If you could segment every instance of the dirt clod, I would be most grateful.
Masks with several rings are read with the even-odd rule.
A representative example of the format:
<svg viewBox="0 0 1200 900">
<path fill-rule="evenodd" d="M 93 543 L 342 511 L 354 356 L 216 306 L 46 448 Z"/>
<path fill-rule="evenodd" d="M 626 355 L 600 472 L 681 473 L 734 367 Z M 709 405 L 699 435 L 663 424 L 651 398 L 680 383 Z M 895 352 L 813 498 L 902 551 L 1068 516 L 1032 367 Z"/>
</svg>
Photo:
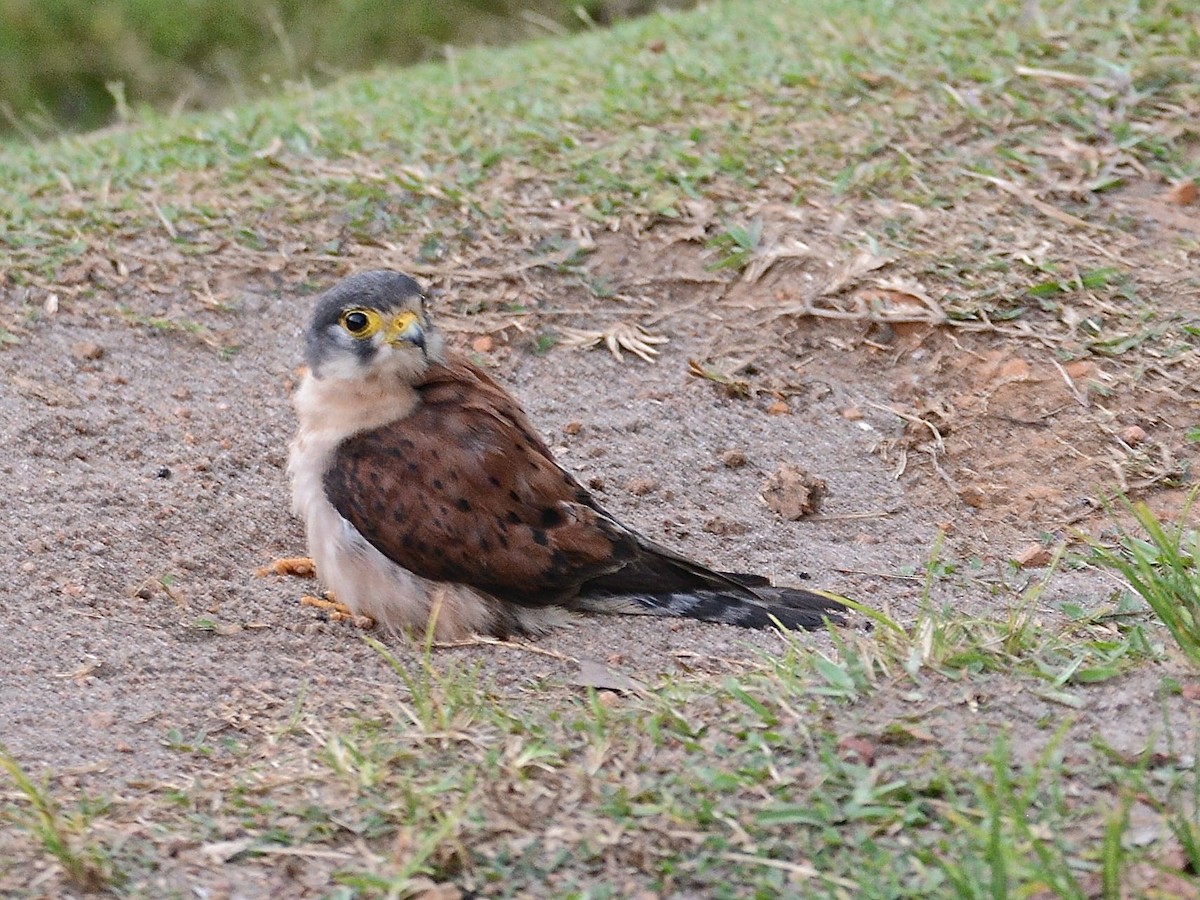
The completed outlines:
<svg viewBox="0 0 1200 900">
<path fill-rule="evenodd" d="M 1182 206 L 1194 204 L 1200 197 L 1200 189 L 1194 180 L 1185 180 L 1174 185 L 1168 190 L 1164 198 L 1167 203 Z"/>
<path fill-rule="evenodd" d="M 1047 566 L 1051 560 L 1052 555 L 1050 550 L 1036 543 L 1028 545 L 1018 552 L 1013 559 L 1020 568 L 1037 568 Z"/>
<path fill-rule="evenodd" d="M 976 485 L 965 485 L 958 492 L 959 499 L 964 503 L 972 508 L 979 509 L 983 508 L 987 502 L 987 494 L 982 488 Z"/>
<path fill-rule="evenodd" d="M 657 490 L 660 483 L 656 478 L 640 477 L 629 480 L 625 485 L 625 490 L 636 496 L 644 496 Z"/>
<path fill-rule="evenodd" d="M 103 346 L 93 341 L 83 341 L 75 343 L 71 347 L 71 354 L 76 360 L 85 361 L 94 361 L 103 357 L 105 351 Z"/>
<path fill-rule="evenodd" d="M 827 489 L 826 482 L 798 466 L 792 465 L 784 465 L 766 480 L 762 492 L 762 497 L 767 506 L 785 519 L 798 520 L 819 511 Z"/>
<path fill-rule="evenodd" d="M 743 467 L 747 464 L 747 458 L 745 454 L 742 450 L 734 448 L 725 451 L 720 454 L 720 458 L 723 464 L 728 468 L 735 469 Z"/>
<path fill-rule="evenodd" d="M 705 532 L 720 535 L 738 535 L 747 533 L 750 529 L 745 523 L 716 516 L 705 521 L 702 527 Z"/>
<path fill-rule="evenodd" d="M 870 740 L 857 736 L 846 736 L 839 740 L 837 746 L 839 756 L 845 760 L 867 766 L 872 766 L 875 760 L 876 747 Z"/>
<path fill-rule="evenodd" d="M 1139 445 L 1145 441 L 1147 437 L 1147 433 L 1141 426 L 1134 424 L 1123 429 L 1120 433 L 1121 440 L 1131 447 Z"/>
</svg>

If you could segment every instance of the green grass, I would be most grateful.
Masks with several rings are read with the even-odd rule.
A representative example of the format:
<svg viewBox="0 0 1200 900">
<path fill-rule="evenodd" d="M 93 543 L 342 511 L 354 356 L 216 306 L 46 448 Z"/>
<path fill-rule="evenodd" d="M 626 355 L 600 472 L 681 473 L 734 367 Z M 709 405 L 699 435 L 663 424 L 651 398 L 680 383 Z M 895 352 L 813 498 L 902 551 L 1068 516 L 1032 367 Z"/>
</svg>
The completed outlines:
<svg viewBox="0 0 1200 900">
<path fill-rule="evenodd" d="M 1095 540 L 1091 543 L 1096 564 L 1119 573 L 1144 600 L 1167 629 L 1178 647 L 1193 665 L 1200 667 L 1200 531 L 1193 523 L 1192 510 L 1200 491 L 1194 489 L 1181 509 L 1178 522 L 1165 524 L 1159 520 L 1144 502 L 1133 503 L 1123 498 L 1123 505 L 1140 528 L 1140 533 L 1122 529 L 1119 535 L 1119 546 L 1112 550 Z"/>
<path fill-rule="evenodd" d="M 602 3 L 588 2 L 574 8 L 560 0 L 543 0 L 518 6 L 499 0 L 417 0 L 401 5 L 373 0 L 242 3 L 225 0 L 201 0 L 188 5 L 185 16 L 168 0 L 101 0 L 85 4 L 49 0 L 36 4 L 8 2 L 0 6 L 0 131 L 9 126 L 23 132 L 52 132 L 57 128 L 99 127 L 147 105 L 196 108 L 261 94 L 290 82 L 328 82 L 332 76 L 385 63 L 402 64 L 437 56 L 446 45 L 498 44 L 579 27 L 604 12 Z"/>
<path fill-rule="evenodd" d="M 59 143 L 53 173 L 40 164 L 43 150 L 11 146 L 2 169 L 33 189 L 33 210 L 60 196 L 63 176 L 82 191 L 106 181 L 117 205 L 129 189 L 202 169 L 229 186 L 269 174 L 290 184 L 324 187 L 334 195 L 314 205 L 349 200 L 366 210 L 398 191 L 416 205 L 477 199 L 483 185 L 511 166 L 535 168 L 562 195 L 583 200 L 599 218 L 631 208 L 671 215 L 702 187 L 727 178 L 749 189 L 781 176 L 798 180 L 798 192 L 840 183 L 840 172 L 889 154 L 896 140 L 932 143 L 963 120 L 963 111 L 945 92 L 946 83 L 980 92 L 966 158 L 954 157 L 956 167 L 1007 176 L 1030 170 L 1033 160 L 1008 161 L 997 149 L 1025 146 L 1032 130 L 1051 128 L 1087 141 L 1103 126 L 1125 130 L 1156 115 L 1157 106 L 1189 95 L 1195 87 L 1165 62 L 1197 56 L 1197 37 L 1172 21 L 1186 17 L 1182 5 L 1159 3 L 1125 29 L 1114 27 L 1124 8 L 1119 3 L 1047 5 L 1044 26 L 1022 24 L 1019 5 L 940 0 L 894 15 L 893 4 L 868 0 L 827 0 L 812 7 L 756 9 L 753 28 L 738 3 L 718 6 L 703 16 L 662 15 L 627 25 L 615 32 L 530 44 L 518 53 L 464 52 L 452 68 L 442 65 L 349 78 L 322 92 L 305 91 L 215 116 L 157 119 L 151 112 L 137 130 L 115 136 L 70 138 Z M 1104 99 L 1121 110 L 1103 123 L 1084 92 L 1013 76 L 1016 65 L 1067 70 L 1105 86 L 1115 67 L 1133 78 L 1136 93 Z M 1154 167 L 1181 173 L 1188 166 L 1183 144 L 1137 129 L 1121 147 Z M 305 162 L 356 158 L 404 161 L 373 177 L 361 166 L 352 176 L 312 170 Z M 844 185 L 841 190 L 869 194 L 873 186 L 922 188 L 900 170 Z M 18 234 L 38 236 L 19 228 L 27 202 L 5 205 Z M 79 210 L 80 225 L 111 210 Z M 663 53 L 646 49 L 655 39 L 667 42 Z M 179 212 L 193 223 L 204 211 Z M 935 150 L 925 167 L 945 161 Z M 955 194 L 973 181 L 949 186 Z"/>
<path fill-rule="evenodd" d="M 421 263 L 491 254 L 513 231 L 543 222 L 547 202 L 597 227 L 686 217 L 698 199 L 716 197 L 707 231 L 717 266 L 743 267 L 766 247 L 747 197 L 802 204 L 810 197 L 838 197 L 847 207 L 883 199 L 938 210 L 969 207 L 998 193 L 980 174 L 1050 197 L 1073 215 L 1087 215 L 1115 179 L 1145 170 L 1171 180 L 1200 175 L 1186 135 L 1171 126 L 1172 111 L 1195 104 L 1200 39 L 1186 23 L 1188 4 L 1165 2 L 1139 8 L 1127 26 L 1125 3 L 1075 0 L 1043 4 L 1031 19 L 1016 2 L 941 0 L 897 8 L 884 0 L 823 0 L 814 4 L 717 4 L 702 15 L 660 14 L 608 31 L 530 43 L 515 51 L 474 50 L 456 54 L 453 63 L 348 77 L 320 91 L 304 88 L 218 114 L 167 116 L 147 110 L 111 132 L 0 148 L 0 236 L 13 286 L 48 289 L 82 257 L 140 268 L 138 253 L 179 253 L 192 259 L 183 276 L 199 293 L 212 263 L 230 272 L 302 247 L 334 259 L 350 246 L 405 245 Z M 1030 272 L 1013 261 L 1004 235 L 992 236 L 984 221 L 934 228 L 901 211 L 864 225 L 865 236 L 830 235 L 826 255 L 890 254 L 931 290 L 941 289 L 949 321 L 976 325 L 1017 320 L 1061 329 L 1062 306 L 1083 307 L 1090 346 L 1116 354 L 1144 344 L 1178 346 L 1189 323 L 1162 316 L 1141 291 L 1137 270 L 1094 255 L 1083 269 L 1066 241 Z M 1056 162 L 1065 141 L 1096 149 L 1109 180 L 1094 180 L 1060 201 L 1053 185 L 1088 178 L 1089 156 Z M 566 238 L 567 229 L 550 218 L 534 247 Z M 1086 315 L 1093 298 L 1118 315 Z M 1079 81 L 1045 80 L 1040 71 L 1063 72 Z M 0 321 L 11 341 L 24 337 L 10 322 Z"/>
<path fill-rule="evenodd" d="M 1009 897 L 1044 889 L 1063 898 L 1138 892 L 1158 850 L 1132 837 L 1128 811 L 1134 801 L 1155 808 L 1161 828 L 1195 855 L 1196 764 L 1186 748 L 1129 757 L 1105 747 L 1088 748 L 1092 726 L 1071 712 L 1022 728 L 1009 719 L 1016 707 L 982 708 L 966 722 L 940 712 L 964 690 L 986 692 L 997 677 L 1019 694 L 1055 683 L 1043 663 L 1097 654 L 1098 632 L 1031 606 L 1028 587 L 1015 613 L 996 621 L 932 609 L 914 626 L 839 637 L 834 652 L 814 650 L 803 636 L 789 639 L 783 652 L 714 676 L 665 677 L 637 696 L 530 683 L 520 697 L 498 690 L 474 663 L 437 649 L 378 645 L 402 689 L 396 703 L 366 697 L 353 721 L 324 722 L 295 710 L 269 752 L 221 756 L 221 776 L 153 801 L 119 803 L 87 819 L 69 819 L 13 765 L 4 764 L 37 816 L 10 815 L 81 885 L 99 860 L 135 882 L 160 858 L 167 835 L 222 849 L 232 867 L 270 866 L 278 854 L 327 855 L 332 896 L 404 897 L 446 880 L 494 896 L 626 896 L 637 890 L 700 892 L 706 896 Z M 171 734 L 166 745 L 189 758 L 213 752 L 205 737 Z M 1081 693 L 1097 688 L 1095 680 L 1057 682 Z M 960 733 L 979 753 L 956 747 Z M 926 568 L 944 572 L 950 565 L 941 559 Z"/>
<path fill-rule="evenodd" d="M 411 705 L 374 712 L 328 739 L 324 756 L 337 790 L 328 796 L 319 819 L 341 831 L 393 849 L 386 869 L 347 865 L 333 879 L 369 896 L 401 895 L 422 878 L 452 881 L 497 895 L 595 896 L 599 886 L 588 873 L 613 866 L 630 880 L 613 889 L 690 890 L 718 897 L 847 892 L 860 897 L 1015 896 L 1043 884 L 1060 896 L 1083 897 L 1090 877 L 1110 888 L 1126 884 L 1127 870 L 1146 853 L 1127 844 L 1127 807 L 1135 791 L 1162 797 L 1164 816 L 1184 801 L 1192 773 L 1175 761 L 1068 760 L 1064 748 L 1071 721 L 1054 728 L 1031 760 L 1016 757 L 1007 728 L 993 723 L 981 736 L 987 748 L 982 767 L 967 767 L 933 743 L 920 755 L 890 752 L 905 743 L 881 721 L 872 721 L 879 758 L 869 765 L 848 752 L 835 736 L 848 698 L 824 696 L 809 654 L 795 654 L 719 681 L 665 680 L 643 698 L 586 692 L 557 700 L 550 715 L 492 700 L 494 688 L 451 655 L 423 653 L 396 665 L 416 672 L 400 676 L 411 691 Z M 303 840 L 295 827 L 275 837 L 296 845 Z M 426 720 L 416 710 L 454 710 Z"/>
<path fill-rule="evenodd" d="M 0 814 L 0 821 L 8 818 L 31 835 L 42 851 L 57 862 L 71 885 L 86 892 L 96 891 L 109 886 L 115 876 L 100 850 L 80 835 L 87 830 L 90 817 L 87 813 L 76 816 L 65 816 L 50 792 L 47 784 L 37 784 L 25 771 L 5 747 L 0 743 L 0 768 L 8 777 L 21 795 L 26 811 L 16 809 L 9 815 Z"/>
</svg>

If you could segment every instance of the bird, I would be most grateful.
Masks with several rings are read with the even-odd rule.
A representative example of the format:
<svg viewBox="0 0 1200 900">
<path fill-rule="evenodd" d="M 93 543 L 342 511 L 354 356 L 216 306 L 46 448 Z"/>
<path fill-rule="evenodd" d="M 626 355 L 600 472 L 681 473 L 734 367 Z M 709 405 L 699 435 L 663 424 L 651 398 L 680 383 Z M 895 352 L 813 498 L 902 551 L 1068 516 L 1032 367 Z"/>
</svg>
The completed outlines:
<svg viewBox="0 0 1200 900">
<path fill-rule="evenodd" d="M 287 461 L 294 511 L 304 523 L 308 548 L 318 577 L 342 608 L 394 631 L 444 641 L 541 635 L 590 613 L 679 617 L 757 628 L 815 629 L 827 623 L 845 624 L 843 597 L 824 591 L 775 586 L 764 576 L 717 571 L 652 540 L 620 521 L 558 463 L 515 398 L 482 369 L 448 349 L 428 310 L 422 285 L 399 271 L 380 268 L 348 276 L 317 297 L 305 337 L 306 370 L 293 398 L 298 424 Z"/>
</svg>

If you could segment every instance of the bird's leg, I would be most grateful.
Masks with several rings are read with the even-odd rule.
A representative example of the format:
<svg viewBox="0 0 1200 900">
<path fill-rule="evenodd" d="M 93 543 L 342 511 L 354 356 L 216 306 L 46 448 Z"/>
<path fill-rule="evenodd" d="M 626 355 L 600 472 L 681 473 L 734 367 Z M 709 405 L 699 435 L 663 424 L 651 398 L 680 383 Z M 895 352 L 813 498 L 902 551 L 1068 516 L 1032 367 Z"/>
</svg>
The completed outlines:
<svg viewBox="0 0 1200 900">
<path fill-rule="evenodd" d="M 326 613 L 330 621 L 337 622 L 347 621 L 364 630 L 368 630 L 374 627 L 376 621 L 368 616 L 358 616 L 348 607 L 337 600 L 332 593 L 327 591 L 322 597 L 307 595 L 300 597 L 300 604 L 319 609 Z"/>
<path fill-rule="evenodd" d="M 364 630 L 374 628 L 375 620 L 368 616 L 359 616 L 335 598 L 331 592 L 326 591 L 322 596 L 303 595 L 300 599 L 301 605 L 320 609 L 326 614 L 330 621 L 337 622 L 347 621 Z M 259 576 L 273 575 L 309 578 L 315 577 L 315 564 L 310 557 L 286 557 L 277 559 L 256 571 Z"/>
</svg>

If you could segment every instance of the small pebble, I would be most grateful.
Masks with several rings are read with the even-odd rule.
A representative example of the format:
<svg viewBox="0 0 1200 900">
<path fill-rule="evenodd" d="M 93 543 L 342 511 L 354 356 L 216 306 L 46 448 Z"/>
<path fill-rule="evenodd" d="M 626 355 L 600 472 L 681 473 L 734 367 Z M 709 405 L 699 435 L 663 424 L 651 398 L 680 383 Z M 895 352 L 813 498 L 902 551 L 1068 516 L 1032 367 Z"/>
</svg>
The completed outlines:
<svg viewBox="0 0 1200 900">
<path fill-rule="evenodd" d="M 1141 427 L 1135 424 L 1124 428 L 1120 433 L 1121 438 L 1128 446 L 1136 446 L 1144 442 L 1147 437 L 1146 431 Z"/>
<path fill-rule="evenodd" d="M 86 360 L 91 361 L 100 359 L 106 353 L 102 345 L 92 341 L 84 341 L 73 344 L 70 351 L 72 356 L 76 359 L 82 361 Z"/>
<path fill-rule="evenodd" d="M 727 468 L 736 469 L 745 466 L 747 462 L 747 458 L 742 450 L 734 448 L 725 451 L 721 453 L 719 458 Z"/>
<path fill-rule="evenodd" d="M 636 496 L 643 496 L 656 490 L 659 486 L 659 481 L 649 478 L 635 478 L 626 483 L 625 488 L 628 492 Z"/>
<path fill-rule="evenodd" d="M 1038 544 L 1034 543 L 1027 546 L 1014 556 L 1014 560 L 1020 568 L 1040 568 L 1049 564 L 1052 557 L 1050 550 Z"/>
</svg>

